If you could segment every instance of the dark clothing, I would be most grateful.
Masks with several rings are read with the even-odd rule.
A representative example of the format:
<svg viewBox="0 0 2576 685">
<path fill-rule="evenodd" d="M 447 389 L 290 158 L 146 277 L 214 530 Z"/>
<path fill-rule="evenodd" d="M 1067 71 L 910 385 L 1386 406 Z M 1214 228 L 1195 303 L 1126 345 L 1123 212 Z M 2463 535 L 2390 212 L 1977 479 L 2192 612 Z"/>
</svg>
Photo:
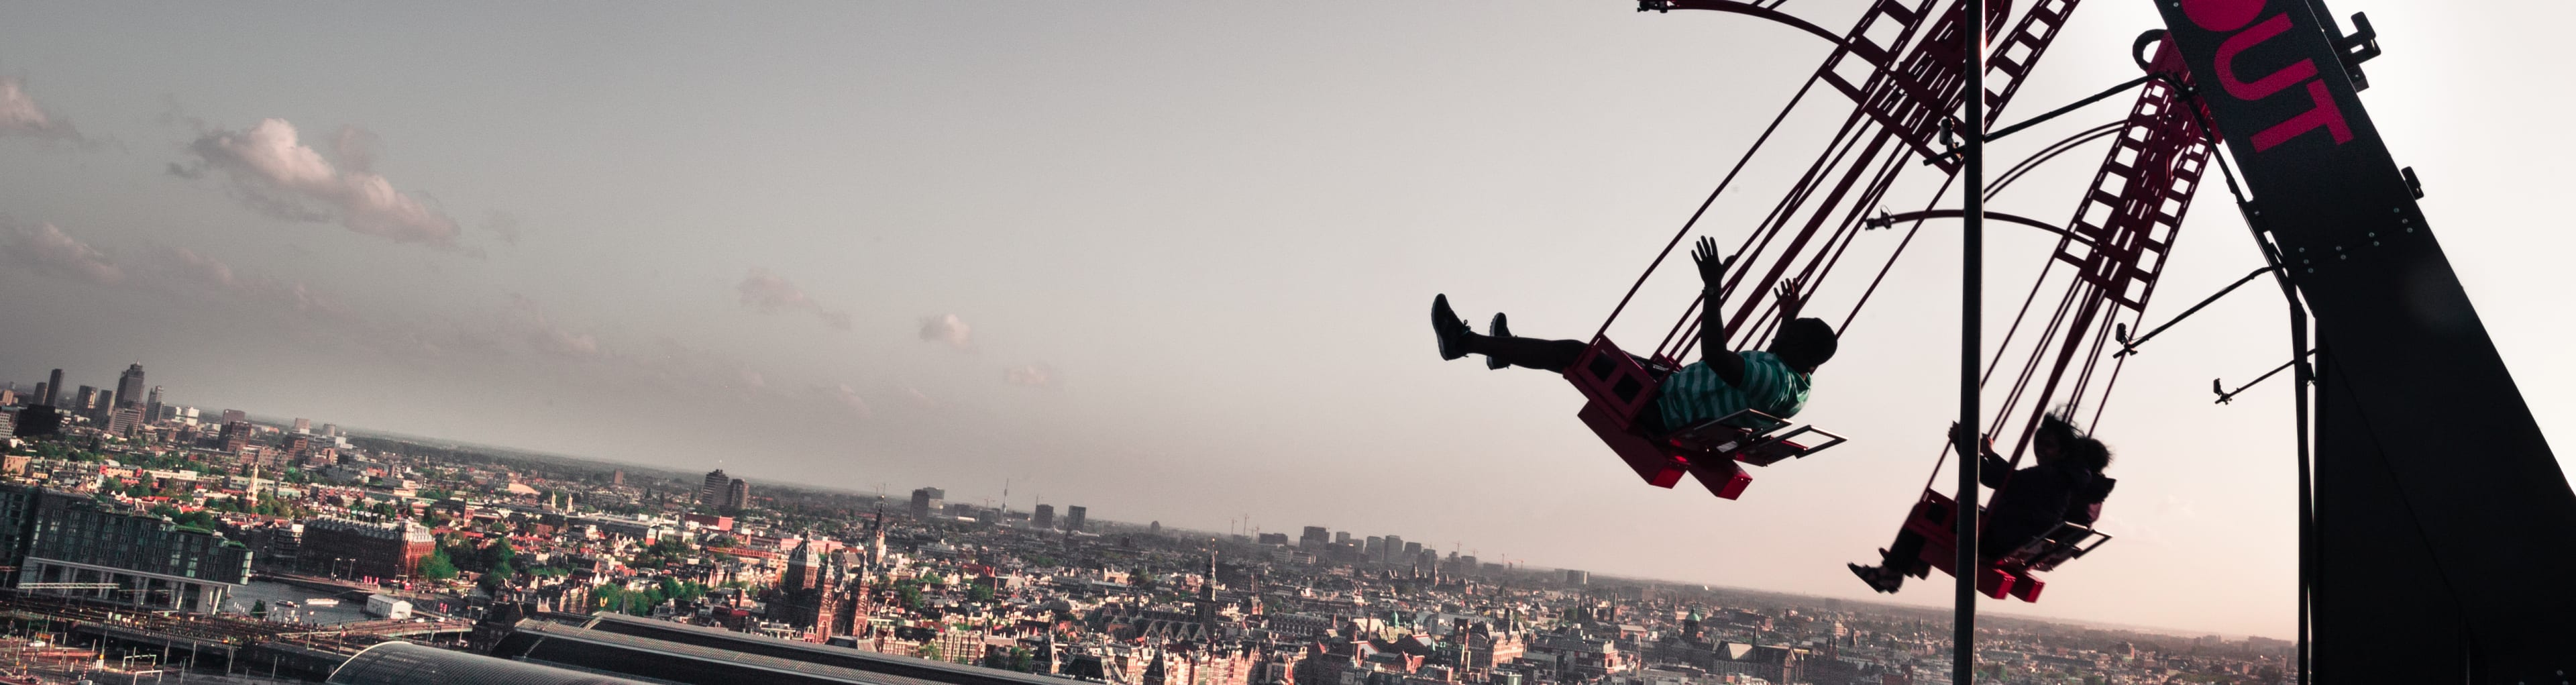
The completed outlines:
<svg viewBox="0 0 2576 685">
<path fill-rule="evenodd" d="M 2000 559 L 2065 522 L 2089 525 L 2098 518 L 2101 505 L 2116 481 L 2073 465 L 2032 466 L 2012 471 L 2009 463 L 1997 456 L 1987 455 L 1981 463 L 1980 480 L 1988 487 L 1998 488 L 1977 541 L 1981 558 L 1989 562 Z M 1883 565 L 1920 578 L 1928 572 L 1928 565 L 1918 560 L 1926 541 L 1909 530 L 1902 530 L 1886 552 Z"/>
<path fill-rule="evenodd" d="M 1999 489 L 1990 501 L 1988 515 L 1979 544 L 1981 552 L 1990 559 L 2001 557 L 2080 514 L 2089 522 L 2088 506 L 2100 500 L 2085 501 L 2084 497 L 2093 493 L 2095 476 L 2088 469 L 2063 462 L 2031 466 L 2015 471 L 2001 457 L 1989 454 L 1984 457 L 1980 469 L 1983 484 Z"/>
</svg>

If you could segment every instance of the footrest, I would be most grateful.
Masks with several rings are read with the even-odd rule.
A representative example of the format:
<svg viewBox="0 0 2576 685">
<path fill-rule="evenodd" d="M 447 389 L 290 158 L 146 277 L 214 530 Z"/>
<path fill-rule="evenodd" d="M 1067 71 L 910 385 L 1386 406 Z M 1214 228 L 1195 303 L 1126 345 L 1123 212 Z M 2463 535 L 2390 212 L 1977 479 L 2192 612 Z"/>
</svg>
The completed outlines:
<svg viewBox="0 0 2576 685">
<path fill-rule="evenodd" d="M 2014 574 L 1992 566 L 1981 566 L 1976 583 L 1979 592 L 1990 598 L 2002 599 L 2012 592 L 2021 578 Z"/>
<path fill-rule="evenodd" d="M 1686 462 L 1687 469 L 1716 496 L 1723 499 L 1734 500 L 1748 487 L 1752 477 L 1733 461 L 1717 458 L 1704 458 Z"/>
<path fill-rule="evenodd" d="M 2045 583 L 2042 579 L 2026 574 L 2021 574 L 2010 590 L 2011 595 L 2026 602 L 2035 603 L 2043 591 Z"/>
<path fill-rule="evenodd" d="M 1590 402 L 1579 412 L 1578 417 L 1642 479 L 1654 487 L 1673 488 L 1685 472 L 1685 463 L 1652 441 L 1628 432 L 1611 410 L 1596 402 Z"/>
</svg>

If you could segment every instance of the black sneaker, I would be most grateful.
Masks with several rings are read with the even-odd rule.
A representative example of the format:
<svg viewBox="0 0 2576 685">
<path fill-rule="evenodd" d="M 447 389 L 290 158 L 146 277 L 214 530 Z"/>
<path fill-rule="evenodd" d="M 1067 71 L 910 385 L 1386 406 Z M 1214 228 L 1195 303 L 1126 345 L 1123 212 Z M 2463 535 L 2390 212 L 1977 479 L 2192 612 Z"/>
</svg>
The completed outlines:
<svg viewBox="0 0 2576 685">
<path fill-rule="evenodd" d="M 1505 314 L 1498 312 L 1492 318 L 1489 327 L 1489 336 L 1499 338 L 1510 337 Z M 1498 357 L 1489 354 L 1486 364 L 1489 369 L 1501 369 L 1506 367 L 1510 364 Z"/>
<path fill-rule="evenodd" d="M 1855 563 L 1851 563 L 1846 566 L 1877 593 L 1893 593 L 1898 591 L 1897 583 L 1901 581 L 1890 576 L 1883 568 L 1863 566 Z"/>
<path fill-rule="evenodd" d="M 1441 357 L 1445 360 L 1454 360 L 1467 356 L 1466 339 L 1473 334 L 1469 324 L 1455 314 L 1443 295 L 1436 295 L 1432 308 L 1432 322 Z"/>
</svg>

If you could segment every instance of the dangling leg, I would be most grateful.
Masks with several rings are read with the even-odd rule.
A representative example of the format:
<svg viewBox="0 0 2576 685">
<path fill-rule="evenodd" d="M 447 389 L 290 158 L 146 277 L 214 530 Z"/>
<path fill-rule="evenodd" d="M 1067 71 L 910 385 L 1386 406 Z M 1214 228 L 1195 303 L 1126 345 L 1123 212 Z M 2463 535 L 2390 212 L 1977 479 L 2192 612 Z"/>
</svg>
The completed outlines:
<svg viewBox="0 0 2576 685">
<path fill-rule="evenodd" d="M 1471 354 L 1483 354 L 1489 356 L 1489 366 L 1511 365 L 1560 373 L 1571 367 L 1588 346 L 1583 342 L 1571 340 L 1548 340 L 1508 336 L 1501 317 L 1496 318 L 1496 335 L 1478 335 L 1450 307 L 1442 294 L 1433 303 L 1433 325 L 1443 360 L 1452 360 Z"/>
<path fill-rule="evenodd" d="M 1887 549 L 1881 551 L 1881 563 L 1876 566 L 1864 566 L 1857 564 L 1846 564 L 1849 569 L 1877 592 L 1892 593 L 1900 590 L 1908 570 L 1917 565 L 1925 540 L 1910 531 L 1900 530 L 1896 541 Z"/>
</svg>

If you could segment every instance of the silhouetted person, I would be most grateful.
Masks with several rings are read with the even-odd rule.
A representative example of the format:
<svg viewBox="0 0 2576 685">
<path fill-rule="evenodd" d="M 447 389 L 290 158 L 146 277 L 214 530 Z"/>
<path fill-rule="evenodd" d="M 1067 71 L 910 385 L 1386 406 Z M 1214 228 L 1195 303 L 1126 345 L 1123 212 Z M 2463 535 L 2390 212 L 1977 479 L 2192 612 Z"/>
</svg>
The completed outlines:
<svg viewBox="0 0 2576 685">
<path fill-rule="evenodd" d="M 2056 414 L 2045 416 L 2031 443 L 2035 465 L 2016 470 L 1992 449 L 1991 438 L 1980 438 L 1980 482 L 1997 490 L 1977 539 L 1980 559 L 1989 564 L 2054 530 L 2062 522 L 2093 523 L 2114 481 L 2102 475 L 2109 461 L 2109 449 L 2098 440 L 2077 434 L 2069 422 Z M 1901 529 L 1894 544 L 1882 551 L 1881 563 L 1875 566 L 1847 565 L 1854 573 L 1879 592 L 1897 592 L 1906 576 L 1924 577 L 1929 565 L 1919 560 L 1926 540 L 1912 531 Z M 1966 443 L 1967 429 L 1953 423 L 1952 440 Z M 1960 515 L 1973 515 L 1974 509 L 1962 505 Z"/>
<path fill-rule="evenodd" d="M 1732 260 L 1721 258 L 1715 240 L 1702 237 L 1693 253 L 1707 298 L 1701 316 L 1702 358 L 1663 379 L 1648 418 L 1674 430 L 1750 408 L 1783 419 L 1800 411 L 1811 387 L 1811 373 L 1834 355 L 1839 342 L 1831 326 L 1818 319 L 1796 317 L 1803 303 L 1798 291 L 1802 281 L 1794 278 L 1778 286 L 1783 317 L 1788 319 L 1766 350 L 1734 352 L 1723 347 L 1726 336 L 1719 292 L 1722 278 Z M 1487 355 L 1489 368 L 1520 366 L 1563 374 L 1589 346 L 1583 341 L 1515 337 L 1509 334 L 1504 314 L 1494 315 L 1490 335 L 1478 335 L 1452 311 L 1443 294 L 1433 302 L 1432 321 L 1443 360 L 1454 360 L 1470 354 Z"/>
</svg>

